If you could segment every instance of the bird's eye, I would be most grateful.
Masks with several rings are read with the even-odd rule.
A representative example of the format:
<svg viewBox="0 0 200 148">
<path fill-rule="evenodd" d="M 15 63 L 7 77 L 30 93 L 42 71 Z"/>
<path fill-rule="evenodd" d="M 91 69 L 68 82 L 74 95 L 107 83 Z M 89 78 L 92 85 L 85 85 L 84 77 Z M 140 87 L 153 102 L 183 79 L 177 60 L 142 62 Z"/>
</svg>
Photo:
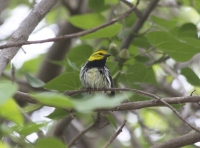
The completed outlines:
<svg viewBox="0 0 200 148">
<path fill-rule="evenodd" d="M 103 56 L 105 54 L 102 53 L 100 53 L 98 54 Z"/>
</svg>

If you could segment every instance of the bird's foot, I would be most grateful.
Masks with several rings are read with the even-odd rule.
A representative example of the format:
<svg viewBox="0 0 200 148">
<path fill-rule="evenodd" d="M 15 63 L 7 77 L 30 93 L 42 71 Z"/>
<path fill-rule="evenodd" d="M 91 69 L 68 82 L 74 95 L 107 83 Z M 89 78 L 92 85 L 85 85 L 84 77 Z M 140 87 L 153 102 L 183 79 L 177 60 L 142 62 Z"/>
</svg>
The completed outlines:
<svg viewBox="0 0 200 148">
<path fill-rule="evenodd" d="M 93 90 L 91 88 L 87 88 L 88 93 L 91 94 L 91 90 Z"/>
</svg>

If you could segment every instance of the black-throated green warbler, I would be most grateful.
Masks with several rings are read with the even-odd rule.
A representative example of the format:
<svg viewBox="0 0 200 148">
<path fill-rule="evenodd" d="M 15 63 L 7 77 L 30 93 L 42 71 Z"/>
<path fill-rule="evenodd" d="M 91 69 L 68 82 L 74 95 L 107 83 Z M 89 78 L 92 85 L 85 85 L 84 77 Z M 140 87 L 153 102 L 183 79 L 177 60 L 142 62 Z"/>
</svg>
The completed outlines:
<svg viewBox="0 0 200 148">
<path fill-rule="evenodd" d="M 111 55 L 104 50 L 99 50 L 95 52 L 89 57 L 89 58 L 86 64 L 81 68 L 80 75 L 80 79 L 85 87 L 88 89 L 94 88 L 98 89 L 99 88 L 111 88 L 113 87 L 113 83 L 112 78 L 110 74 L 110 72 L 106 65 L 105 66 L 107 58 Z M 111 91 L 110 95 L 112 96 L 116 93 L 113 91 Z"/>
</svg>

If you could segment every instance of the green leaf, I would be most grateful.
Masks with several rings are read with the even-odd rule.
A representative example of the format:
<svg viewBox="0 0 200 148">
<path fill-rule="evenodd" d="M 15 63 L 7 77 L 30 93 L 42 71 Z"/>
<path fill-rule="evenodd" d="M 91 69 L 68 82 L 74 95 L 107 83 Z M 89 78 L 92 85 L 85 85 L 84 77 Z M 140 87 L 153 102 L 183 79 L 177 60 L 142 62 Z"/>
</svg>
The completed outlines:
<svg viewBox="0 0 200 148">
<path fill-rule="evenodd" d="M 184 38 L 182 37 L 190 38 L 188 37 L 193 38 L 197 39 L 197 30 L 196 25 L 195 25 L 191 23 L 187 23 L 183 25 L 182 25 L 179 30 L 179 35 L 178 33 L 179 37 Z"/>
<path fill-rule="evenodd" d="M 120 24 L 115 23 L 115 24 L 109 26 L 101 29 L 93 33 L 86 35 L 80 38 L 83 40 L 88 39 L 106 38 L 112 37 L 114 36 L 122 29 L 122 25 Z"/>
<path fill-rule="evenodd" d="M 102 24 L 106 21 L 104 17 L 100 14 L 96 13 L 92 13 L 88 14 L 76 15 L 70 17 L 68 20 L 70 23 L 79 28 L 84 29 L 88 29 L 96 27 Z"/>
<path fill-rule="evenodd" d="M 136 63 L 128 67 L 127 71 L 126 72 L 121 74 L 119 78 L 119 81 L 126 84 L 127 85 L 129 85 L 131 87 L 135 87 L 135 84 L 140 83 L 144 83 L 157 84 L 157 83 L 156 79 L 155 74 L 152 68 L 148 68 L 144 65 L 140 63 Z"/>
<path fill-rule="evenodd" d="M 67 116 L 67 114 L 66 110 L 58 108 L 55 108 L 53 112 L 47 116 L 46 117 L 53 120 L 58 120 L 63 118 Z"/>
<path fill-rule="evenodd" d="M 0 133 L 1 133 L 5 136 L 6 136 L 13 133 L 13 131 L 8 125 L 2 124 L 0 126 Z"/>
<path fill-rule="evenodd" d="M 137 101 L 151 100 L 153 98 L 147 97 L 149 96 L 140 95 L 135 93 L 133 97 L 131 97 L 130 101 L 134 102 Z M 132 86 L 134 87 L 132 88 L 136 89 L 141 90 L 141 88 L 140 84 L 136 84 Z"/>
<path fill-rule="evenodd" d="M 31 73 L 33 73 L 34 71 L 34 73 L 38 72 L 39 68 L 38 69 L 38 64 L 39 66 L 44 58 L 44 55 L 41 55 L 36 58 L 26 61 L 23 65 L 20 70 L 21 70 L 21 73 L 24 73 L 24 71 Z"/>
<path fill-rule="evenodd" d="M 93 96 L 89 96 L 88 98 L 80 100 L 76 101 L 78 100 L 73 100 L 75 106 L 74 106 L 79 112 L 86 111 L 91 111 L 98 108 L 109 108 L 114 107 L 118 105 L 123 101 L 129 99 L 129 97 L 133 94 L 131 93 L 128 93 L 124 94 L 117 95 L 113 98 L 112 98 L 106 95 L 101 94 L 97 94 Z"/>
<path fill-rule="evenodd" d="M 109 7 L 105 4 L 104 0 L 89 0 L 88 3 L 89 8 L 95 11 L 99 12 L 104 10 Z"/>
<path fill-rule="evenodd" d="M 153 111 L 149 109 L 144 109 L 146 110 L 141 110 L 140 116 L 141 114 L 141 116 L 144 120 L 144 124 L 154 129 L 165 130 L 169 128 L 168 125 L 163 117 L 163 116 L 160 115 Z"/>
<path fill-rule="evenodd" d="M 79 45 L 75 47 L 70 50 L 66 57 L 68 59 L 73 63 L 79 68 L 86 62 L 89 57 L 93 52 L 93 48 L 90 46 L 86 44 L 81 44 L 83 45 Z M 67 63 L 66 68 L 67 69 L 69 69 L 69 65 Z"/>
<path fill-rule="evenodd" d="M 111 75 L 115 74 L 118 70 L 119 69 L 118 64 L 117 62 L 106 62 L 106 64 L 110 71 Z"/>
<path fill-rule="evenodd" d="M 51 106 L 65 108 L 69 108 L 73 107 L 73 103 L 71 99 L 70 101 L 70 98 L 66 96 L 59 94 L 53 93 L 47 92 L 49 93 L 43 93 L 35 94 L 31 95 L 32 97 L 36 99 L 42 104 Z"/>
<path fill-rule="evenodd" d="M 124 18 L 125 22 L 125 25 L 130 28 L 132 27 L 132 26 L 135 22 L 137 18 L 138 17 L 134 14 L 136 13 L 131 13 L 129 16 Z"/>
<path fill-rule="evenodd" d="M 79 71 L 79 70 L 75 63 L 73 63 L 68 59 L 67 59 L 69 66 L 71 66 L 74 70 Z"/>
<path fill-rule="evenodd" d="M 151 32 L 147 34 L 147 37 L 150 43 L 154 46 L 166 53 L 177 61 L 179 61 L 181 62 L 190 60 L 194 55 L 200 52 L 200 49 L 188 44 L 184 42 L 182 42 L 176 39 L 170 34 L 166 32 L 156 31 L 155 32 Z"/>
<path fill-rule="evenodd" d="M 185 76 L 187 79 L 187 80 L 191 85 L 196 86 L 200 86 L 200 79 L 199 78 L 193 70 L 189 68 L 184 68 L 181 70 L 181 74 Z"/>
<path fill-rule="evenodd" d="M 155 24 L 156 23 L 158 25 L 167 29 L 171 29 L 175 26 L 177 22 L 175 21 L 167 20 L 156 16 L 152 16 L 151 18 Z"/>
<path fill-rule="evenodd" d="M 109 115 L 102 115 L 104 116 L 108 119 L 111 124 L 117 129 L 117 125 L 115 120 L 113 116 Z"/>
<path fill-rule="evenodd" d="M 128 81 L 132 83 L 137 82 L 143 82 L 147 76 L 148 72 L 146 67 L 142 64 L 141 63 L 137 63 L 129 67 L 126 73 L 127 79 Z"/>
<path fill-rule="evenodd" d="M 18 125 L 23 125 L 24 121 L 18 106 L 14 100 L 12 99 L 7 100 L 3 105 L 2 103 L 0 106 L 0 116 L 1 116 L 11 121 L 12 121 Z"/>
<path fill-rule="evenodd" d="M 190 22 L 196 24 L 199 20 L 199 13 L 193 8 L 195 7 L 187 6 L 181 6 L 179 10 L 179 11 L 178 15 L 179 13 L 178 19 L 179 17 L 178 22 L 179 24 L 184 23 Z"/>
<path fill-rule="evenodd" d="M 79 77 L 76 73 L 72 72 L 67 72 L 69 73 L 65 73 L 55 78 L 49 82 L 44 86 L 46 89 L 55 90 L 63 91 L 72 90 L 76 90 L 80 88 L 81 84 Z"/>
<path fill-rule="evenodd" d="M 146 56 L 137 55 L 135 58 L 135 60 L 141 63 L 145 63 L 151 60 L 150 59 L 150 58 Z"/>
<path fill-rule="evenodd" d="M 166 32 L 162 31 L 156 31 L 152 32 L 149 32 L 146 36 L 149 42 L 153 45 L 157 47 L 158 46 L 161 44 L 165 43 L 169 43 L 170 44 L 172 42 L 178 42 L 172 35 Z"/>
<path fill-rule="evenodd" d="M 151 45 L 150 44 L 148 40 L 145 36 L 140 36 L 136 38 L 135 38 L 133 42 L 132 41 L 132 45 L 139 47 L 148 48 L 146 49 L 150 48 Z"/>
<path fill-rule="evenodd" d="M 117 4 L 120 2 L 117 0 L 104 0 L 105 4 L 114 4 L 112 5 Z"/>
<path fill-rule="evenodd" d="M 52 8 L 54 9 L 50 9 L 52 10 L 48 13 L 49 14 L 45 16 L 45 20 L 48 24 L 49 25 L 53 24 L 54 22 L 58 22 L 60 20 L 66 20 L 67 16 L 68 15 L 64 15 L 68 13 L 66 7 L 59 7 L 59 8 L 55 6 L 55 7 Z"/>
<path fill-rule="evenodd" d="M 27 113 L 32 112 L 41 108 L 43 106 L 39 104 L 31 104 L 29 105 L 25 105 L 27 106 L 23 107 L 23 111 Z"/>
<path fill-rule="evenodd" d="M 41 123 L 37 124 L 33 122 L 34 123 L 29 123 L 22 127 L 23 126 L 13 126 L 12 129 L 21 135 L 26 136 L 31 134 L 40 130 L 40 128 L 45 126 L 48 124 L 46 123 Z"/>
<path fill-rule="evenodd" d="M 145 83 L 157 84 L 157 82 L 155 74 L 152 67 L 148 68 L 147 69 L 147 74 L 144 80 Z"/>
<path fill-rule="evenodd" d="M 184 37 L 186 38 L 182 38 L 180 39 L 191 46 L 193 46 L 193 48 L 199 49 L 200 45 L 200 44 L 199 40 L 194 38 L 189 38 L 191 37 L 188 38 Z"/>
<path fill-rule="evenodd" d="M 4 104 L 4 103 L 12 97 L 17 90 L 17 85 L 9 81 L 0 81 L 0 105 Z"/>
<path fill-rule="evenodd" d="M 185 108 L 183 107 L 187 104 L 185 103 L 181 103 L 177 104 L 172 104 L 171 106 L 176 109 Z"/>
<path fill-rule="evenodd" d="M 9 148 L 9 146 L 7 144 L 0 141 L 0 148 Z"/>
<path fill-rule="evenodd" d="M 129 35 L 132 31 L 129 27 L 128 29 L 125 29 L 121 31 L 118 35 L 118 38 L 122 40 L 123 39 Z"/>
<path fill-rule="evenodd" d="M 46 84 L 44 82 L 37 78 L 32 76 L 29 74 L 25 72 L 24 74 L 25 74 L 26 79 L 31 86 L 37 88 L 44 86 Z"/>
<path fill-rule="evenodd" d="M 36 147 L 34 148 L 66 148 L 66 145 L 65 144 L 61 142 L 62 141 L 56 138 L 50 137 L 46 137 L 44 138 L 38 138 L 38 140 L 36 142 Z"/>
</svg>

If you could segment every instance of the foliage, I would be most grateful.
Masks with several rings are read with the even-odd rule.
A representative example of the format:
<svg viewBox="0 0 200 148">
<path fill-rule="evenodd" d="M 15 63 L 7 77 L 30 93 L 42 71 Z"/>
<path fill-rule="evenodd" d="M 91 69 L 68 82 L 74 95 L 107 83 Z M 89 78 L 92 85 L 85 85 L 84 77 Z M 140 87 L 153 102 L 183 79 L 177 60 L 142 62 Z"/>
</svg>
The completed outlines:
<svg viewBox="0 0 200 148">
<path fill-rule="evenodd" d="M 122 88 L 124 87 L 137 89 L 141 89 L 159 96 L 168 97 L 172 97 L 175 93 L 181 96 L 188 95 L 195 89 L 197 95 L 199 92 L 200 82 L 199 75 L 200 71 L 199 62 L 200 43 L 198 37 L 200 10 L 200 1 L 195 1 L 177 0 L 173 9 L 166 0 L 158 5 L 136 34 L 133 34 L 132 28 L 138 17 L 135 12 L 117 23 L 108 26 L 97 31 L 66 42 L 70 42 L 71 46 L 61 48 L 67 52 L 62 58 L 51 58 L 48 62 L 52 64 L 51 71 L 58 70 L 54 67 L 62 67 L 62 72 L 58 75 L 52 78 L 47 82 L 39 77 L 39 67 L 43 62 L 47 60 L 43 54 L 38 55 L 38 57 L 32 57 L 15 70 L 15 82 L 10 82 L 12 70 L 9 65 L 0 80 L 0 148 L 18 147 L 34 147 L 39 148 L 56 147 L 63 148 L 70 143 L 73 137 L 86 127 L 94 122 L 96 118 L 96 113 L 94 110 L 100 108 L 109 108 L 114 107 L 125 101 L 141 101 L 151 99 L 137 94 L 122 93 L 118 92 L 114 99 L 100 93 L 92 94 L 83 93 L 73 96 L 66 96 L 62 94 L 67 91 L 82 89 L 82 85 L 79 79 L 79 73 L 80 69 L 94 51 L 100 49 L 104 49 L 115 54 L 107 60 L 107 64 L 115 83 L 115 87 Z M 156 107 L 152 108 L 145 108 L 138 111 L 116 112 L 106 112 L 101 115 L 105 123 L 98 125 L 99 129 L 94 129 L 92 133 L 87 134 L 79 141 L 81 146 L 86 141 L 92 145 L 98 144 L 101 148 L 102 143 L 106 143 L 112 134 L 121 124 L 125 117 L 128 121 L 127 127 L 124 135 L 126 139 L 120 138 L 116 139 L 111 147 L 127 148 L 136 146 L 131 138 L 136 138 L 136 140 L 141 147 L 147 148 L 156 143 L 164 142 L 179 136 L 190 132 L 190 129 L 180 121 L 172 111 L 165 107 Z M 64 6 L 64 1 L 56 5 L 43 21 L 44 25 L 35 31 L 40 32 L 43 28 L 50 28 L 52 32 L 54 26 L 59 27 L 60 20 L 69 22 L 79 30 L 87 30 L 103 24 L 119 16 L 130 8 L 121 1 L 117 0 L 89 0 L 86 6 L 90 13 L 85 13 L 79 10 L 78 12 L 69 14 L 70 10 L 65 4 Z M 28 1 L 24 0 L 10 1 L 10 5 L 5 10 L 5 21 L 12 17 L 12 15 L 16 8 L 22 6 L 32 10 L 36 1 Z M 40 105 L 23 104 L 16 101 L 13 97 L 17 90 L 28 92 L 34 98 L 40 102 Z M 193 103 L 187 113 L 187 117 L 191 123 L 196 123 L 199 119 L 198 106 Z M 76 116 L 74 122 L 70 125 L 63 125 L 61 135 L 57 136 L 53 130 L 58 127 L 58 121 L 63 121 L 71 116 Z M 121 50 L 121 46 L 129 36 L 134 36 L 134 40 L 127 47 L 127 53 L 126 58 L 120 55 Z M 141 0 L 138 7 L 139 11 L 144 12 L 151 1 Z M 1 139 L 6 137 L 13 140 L 14 146 Z M 178 111 L 185 111 L 180 104 L 175 107 Z M 38 133 L 42 130 L 46 134 L 41 139 Z M 109 47 L 110 43 L 115 45 L 114 51 L 110 51 Z M 29 115 L 33 122 L 27 121 L 25 114 Z M 47 109 L 41 107 L 41 105 L 45 105 L 52 107 Z M 11 34 L 1 39 L 5 42 Z M 75 0 L 71 6 L 75 5 L 79 0 Z M 41 112 L 43 118 L 38 118 Z M 25 82 L 25 88 L 21 87 Z M 2 30 L 0 25 L 0 36 Z M 71 109 L 76 110 L 71 113 Z M 38 117 L 36 121 L 35 113 Z M 111 125 L 104 124 L 109 122 Z M 49 55 L 50 51 L 45 53 Z M 135 4 L 136 0 L 131 3 Z M 196 146 L 190 145 L 191 148 Z M 98 141 L 95 137 L 99 137 Z"/>
</svg>

